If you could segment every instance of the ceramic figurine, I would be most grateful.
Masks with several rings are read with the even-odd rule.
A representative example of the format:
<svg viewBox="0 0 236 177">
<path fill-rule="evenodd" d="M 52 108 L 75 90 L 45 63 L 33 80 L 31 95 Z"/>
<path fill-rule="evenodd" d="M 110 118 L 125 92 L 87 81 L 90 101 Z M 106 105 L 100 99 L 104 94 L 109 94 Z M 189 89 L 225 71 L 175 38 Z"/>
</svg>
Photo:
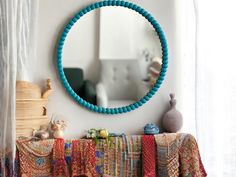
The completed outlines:
<svg viewBox="0 0 236 177">
<path fill-rule="evenodd" d="M 52 132 L 53 138 L 64 138 L 64 131 L 66 127 L 66 124 L 64 120 L 59 120 L 55 121 L 51 120 L 50 124 L 50 128 Z"/>
<path fill-rule="evenodd" d="M 165 131 L 172 133 L 175 133 L 181 129 L 183 123 L 183 119 L 181 114 L 176 108 L 176 99 L 174 98 L 175 96 L 174 94 L 170 94 L 170 98 L 171 98 L 170 102 L 170 106 L 171 106 L 169 111 L 165 114 L 162 120 L 162 125 Z"/>
<path fill-rule="evenodd" d="M 48 125 L 41 125 L 39 130 L 34 131 L 33 134 L 33 138 L 36 138 L 42 140 L 48 139 L 49 137 Z"/>
<path fill-rule="evenodd" d="M 146 124 L 144 128 L 144 134 L 148 135 L 152 135 L 160 133 L 159 132 L 159 127 L 158 129 L 157 125 L 150 123 L 151 124 Z"/>
</svg>

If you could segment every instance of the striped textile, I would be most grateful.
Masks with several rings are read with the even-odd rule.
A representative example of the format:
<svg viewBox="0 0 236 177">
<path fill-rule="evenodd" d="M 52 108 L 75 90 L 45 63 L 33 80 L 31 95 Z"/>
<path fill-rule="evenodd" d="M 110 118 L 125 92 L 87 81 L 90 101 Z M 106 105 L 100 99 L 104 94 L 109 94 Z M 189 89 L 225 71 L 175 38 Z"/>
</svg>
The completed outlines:
<svg viewBox="0 0 236 177">
<path fill-rule="evenodd" d="M 97 162 L 96 169 L 98 176 L 103 176 L 128 177 L 140 177 L 142 176 L 141 169 L 141 136 L 124 136 L 121 138 L 111 138 L 107 144 L 104 140 L 103 140 L 98 143 L 96 149 L 96 154 Z"/>
</svg>

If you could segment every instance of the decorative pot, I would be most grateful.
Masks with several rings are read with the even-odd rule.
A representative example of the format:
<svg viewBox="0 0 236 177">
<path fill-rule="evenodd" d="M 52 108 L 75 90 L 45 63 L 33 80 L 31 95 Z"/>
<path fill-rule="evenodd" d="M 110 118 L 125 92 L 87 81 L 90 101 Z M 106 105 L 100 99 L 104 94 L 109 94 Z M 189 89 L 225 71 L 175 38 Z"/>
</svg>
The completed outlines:
<svg viewBox="0 0 236 177">
<path fill-rule="evenodd" d="M 53 132 L 53 137 L 56 138 L 64 138 L 64 131 L 62 130 L 58 130 Z"/>
<path fill-rule="evenodd" d="M 170 102 L 170 106 L 171 106 L 169 111 L 165 114 L 162 120 L 162 125 L 165 131 L 172 133 L 176 133 L 178 131 L 182 128 L 183 120 L 182 115 L 176 108 L 176 99 L 174 99 L 175 95 L 174 94 L 170 94 L 170 98 L 171 98 Z"/>
<path fill-rule="evenodd" d="M 144 133 L 147 135 L 151 135 L 158 134 L 159 133 L 159 129 L 155 124 L 149 123 L 150 124 L 146 124 L 144 128 Z"/>
</svg>

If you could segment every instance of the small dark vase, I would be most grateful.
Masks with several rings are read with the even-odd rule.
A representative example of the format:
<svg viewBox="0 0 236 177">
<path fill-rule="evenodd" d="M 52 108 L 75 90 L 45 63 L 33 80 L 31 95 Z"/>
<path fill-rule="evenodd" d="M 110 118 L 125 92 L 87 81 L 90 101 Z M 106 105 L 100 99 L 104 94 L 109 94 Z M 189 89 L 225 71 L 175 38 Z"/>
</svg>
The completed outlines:
<svg viewBox="0 0 236 177">
<path fill-rule="evenodd" d="M 175 133 L 179 131 L 182 128 L 183 122 L 182 114 L 176 109 L 176 99 L 174 99 L 175 95 L 174 94 L 170 94 L 170 98 L 171 98 L 170 102 L 170 106 L 171 106 L 169 111 L 164 115 L 162 121 L 162 125 L 164 130 L 171 133 Z"/>
</svg>

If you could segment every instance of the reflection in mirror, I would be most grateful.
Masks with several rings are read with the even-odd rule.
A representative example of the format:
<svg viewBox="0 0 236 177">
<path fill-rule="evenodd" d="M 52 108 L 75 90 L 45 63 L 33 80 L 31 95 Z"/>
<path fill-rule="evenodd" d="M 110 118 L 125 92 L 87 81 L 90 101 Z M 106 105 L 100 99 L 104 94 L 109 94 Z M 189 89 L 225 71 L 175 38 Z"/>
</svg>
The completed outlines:
<svg viewBox="0 0 236 177">
<path fill-rule="evenodd" d="M 114 7 L 108 6 L 90 12 L 77 21 L 70 31 L 64 44 L 63 57 L 62 63 L 66 77 L 73 90 L 83 99 L 92 104 L 108 108 L 120 107 L 129 105 L 139 100 L 146 95 L 158 78 L 161 67 L 161 47 L 159 39 L 152 25 L 143 17 L 135 11 L 121 7 Z"/>
</svg>

